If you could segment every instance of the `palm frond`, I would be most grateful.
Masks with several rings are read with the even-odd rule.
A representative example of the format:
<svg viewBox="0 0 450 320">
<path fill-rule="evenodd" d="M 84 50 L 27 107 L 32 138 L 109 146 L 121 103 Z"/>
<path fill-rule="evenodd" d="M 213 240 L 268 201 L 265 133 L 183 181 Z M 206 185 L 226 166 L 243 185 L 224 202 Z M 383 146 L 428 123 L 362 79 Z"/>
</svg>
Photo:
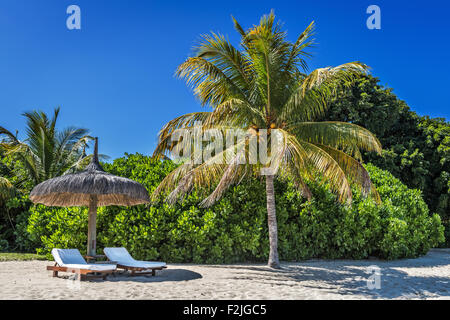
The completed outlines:
<svg viewBox="0 0 450 320">
<path fill-rule="evenodd" d="M 245 166 L 242 164 L 246 162 L 245 161 L 245 149 L 243 148 L 239 151 L 238 151 L 235 157 L 222 173 L 220 172 L 221 177 L 219 182 L 213 192 L 199 204 L 202 207 L 209 207 L 213 205 L 218 199 L 220 199 L 225 192 L 231 185 L 244 177 Z"/>
<path fill-rule="evenodd" d="M 350 156 L 343 152 L 334 148 L 324 145 L 317 144 L 317 146 L 322 149 L 334 158 L 346 175 L 350 178 L 352 182 L 357 184 L 361 189 L 364 196 L 371 195 L 375 201 L 379 204 L 381 203 L 381 199 L 375 187 L 371 181 L 368 173 L 362 164 Z"/>
<path fill-rule="evenodd" d="M 319 68 L 313 71 L 303 80 L 301 89 L 305 92 L 311 89 L 320 87 L 325 84 L 332 85 L 334 86 L 342 81 L 350 82 L 354 80 L 355 76 L 366 74 L 369 68 L 368 66 L 360 62 L 359 61 L 347 63 L 334 67 Z"/>
<path fill-rule="evenodd" d="M 2 203 L 8 199 L 8 198 L 13 197 L 15 193 L 15 189 L 13 185 L 7 178 L 3 177 L 0 176 L 0 203 Z"/>
<path fill-rule="evenodd" d="M 239 23 L 238 22 L 233 16 L 231 16 L 233 21 L 234 26 L 236 30 L 241 36 L 243 38 L 247 37 L 246 36 L 246 33 Z"/>
<path fill-rule="evenodd" d="M 159 142 L 152 156 L 160 159 L 169 151 L 174 147 L 172 138 L 175 132 L 180 129 L 187 129 L 192 128 L 198 123 L 206 123 L 208 119 L 211 115 L 211 112 L 195 112 L 193 113 L 185 114 L 170 121 L 161 129 L 158 135 Z"/>
<path fill-rule="evenodd" d="M 313 46 L 315 40 L 311 38 L 314 34 L 315 27 L 315 23 L 313 20 L 304 31 L 300 35 L 292 46 L 287 63 L 286 64 L 285 69 L 287 72 L 296 71 L 296 67 L 299 63 L 305 72 L 308 68 L 306 61 L 301 56 L 309 57 L 312 55 L 304 50 Z"/>
<path fill-rule="evenodd" d="M 201 57 L 193 57 L 189 58 L 177 68 L 176 75 L 181 78 L 184 78 L 188 86 L 192 87 L 194 89 L 194 93 L 200 101 L 203 106 L 208 105 L 214 106 L 220 104 L 228 97 L 237 97 L 245 100 L 246 98 L 242 88 L 239 83 L 235 82 L 231 75 L 227 74 L 227 70 L 222 70 L 222 69 L 206 59 Z"/>
<path fill-rule="evenodd" d="M 311 165 L 310 170 L 311 169 L 324 176 L 329 184 L 330 183 L 331 190 L 337 193 L 339 201 L 344 202 L 351 203 L 352 199 L 352 193 L 350 185 L 345 173 L 336 160 L 332 156 L 322 149 L 315 145 L 305 141 L 299 141 L 299 142 L 308 154 L 308 159 Z M 305 170 L 307 168 L 300 168 L 301 170 Z"/>
<path fill-rule="evenodd" d="M 281 117 L 285 120 L 311 121 L 323 115 L 328 106 L 328 102 L 335 96 L 339 87 L 344 86 L 349 86 L 357 76 L 367 73 L 369 67 L 359 62 L 352 62 L 333 67 L 320 68 L 313 71 L 308 75 L 298 81 L 296 86 L 292 89 L 290 94 L 282 108 L 282 113 Z M 292 118 L 288 119 L 289 115 L 296 115 Z"/>
<path fill-rule="evenodd" d="M 223 35 L 212 33 L 209 35 L 202 35 L 202 41 L 196 49 L 196 57 L 198 57 L 206 59 L 221 70 L 235 83 L 239 84 L 239 88 L 243 88 L 251 82 L 253 73 L 251 69 L 251 63 L 248 57 L 235 48 Z"/>
<path fill-rule="evenodd" d="M 313 195 L 309 188 L 305 182 L 304 179 L 300 173 L 301 172 L 295 162 L 289 162 L 286 166 L 282 167 L 279 174 L 280 178 L 284 179 L 284 180 L 292 182 L 297 190 L 300 191 L 301 195 L 309 200 L 312 200 Z"/>
<path fill-rule="evenodd" d="M 360 126 L 349 123 L 334 121 L 326 121 L 322 122 L 301 122 L 287 125 L 290 131 L 294 133 L 303 140 L 316 144 L 321 144 L 346 151 L 355 156 L 360 156 L 359 150 L 373 151 L 381 154 L 382 147 L 378 139 L 368 130 Z"/>
<path fill-rule="evenodd" d="M 200 165 L 196 165 L 197 161 L 193 158 L 200 155 L 193 153 L 191 157 L 184 163 L 167 175 L 155 190 L 152 195 L 152 199 L 156 199 L 162 192 L 173 190 L 169 195 L 167 199 L 168 203 L 172 204 L 178 199 L 184 197 L 185 194 L 194 188 L 198 190 L 207 190 L 217 183 L 221 185 L 216 188 L 214 195 L 203 204 L 215 202 L 211 199 L 229 187 L 231 183 L 236 181 L 237 175 L 231 175 L 236 173 L 231 169 L 228 171 L 227 178 L 220 184 L 221 178 L 229 167 L 245 164 L 245 151 L 243 151 L 248 143 L 248 135 L 241 138 L 236 144 L 229 147 L 201 163 Z M 242 167 L 238 166 L 237 170 L 242 173 Z"/>
<path fill-rule="evenodd" d="M 251 125 L 263 126 L 265 122 L 265 115 L 259 109 L 255 108 L 251 105 L 246 102 L 236 98 L 230 98 L 225 101 L 216 107 L 209 117 L 205 122 L 206 127 L 211 127 L 215 125 L 226 125 L 238 127 L 247 127 Z"/>
<path fill-rule="evenodd" d="M 5 128 L 1 126 L 0 127 L 0 136 L 2 135 L 6 136 L 7 142 L 12 143 L 12 142 L 17 143 L 18 141 L 17 137 L 10 131 Z"/>
</svg>

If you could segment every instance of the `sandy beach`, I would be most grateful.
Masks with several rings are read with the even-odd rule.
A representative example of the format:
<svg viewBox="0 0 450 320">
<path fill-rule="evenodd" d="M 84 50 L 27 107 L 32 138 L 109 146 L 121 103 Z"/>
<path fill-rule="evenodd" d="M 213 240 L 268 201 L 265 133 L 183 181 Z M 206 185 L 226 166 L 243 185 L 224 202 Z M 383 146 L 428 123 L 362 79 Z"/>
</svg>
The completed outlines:
<svg viewBox="0 0 450 320">
<path fill-rule="evenodd" d="M 367 260 L 312 260 L 295 263 L 282 263 L 282 270 L 272 270 L 261 264 L 211 265 L 177 264 L 169 264 L 168 269 L 158 272 L 156 277 L 148 276 L 130 277 L 126 275 L 110 276 L 106 281 L 96 280 L 81 282 L 65 277 L 53 278 L 50 271 L 44 269 L 51 261 L 16 261 L 0 262 L 0 299 L 450 299 L 450 249 L 433 249 L 425 256 L 419 258 L 393 261 Z M 376 288 L 375 273 L 368 273 L 370 266 L 378 266 L 380 273 L 379 288 Z"/>
</svg>

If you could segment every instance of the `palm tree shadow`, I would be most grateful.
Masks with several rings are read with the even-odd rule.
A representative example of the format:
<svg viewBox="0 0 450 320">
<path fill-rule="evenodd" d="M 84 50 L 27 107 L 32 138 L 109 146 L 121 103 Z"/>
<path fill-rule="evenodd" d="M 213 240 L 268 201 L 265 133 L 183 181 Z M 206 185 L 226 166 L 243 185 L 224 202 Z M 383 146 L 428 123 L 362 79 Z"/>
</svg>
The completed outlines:
<svg viewBox="0 0 450 320">
<path fill-rule="evenodd" d="M 411 276 L 407 272 L 388 267 L 380 267 L 379 287 L 374 281 L 373 273 L 368 273 L 366 268 L 357 268 L 349 266 L 344 266 L 338 270 L 327 268 L 313 270 L 307 274 L 295 274 L 290 278 L 297 282 L 308 281 L 306 287 L 324 290 L 329 293 L 338 293 L 344 295 L 362 295 L 368 298 L 375 299 L 416 298 L 423 298 L 436 296 L 445 297 L 450 297 L 450 277 L 420 276 Z M 323 283 L 316 285 L 313 283 L 319 278 Z"/>
<path fill-rule="evenodd" d="M 450 250 L 437 249 L 431 251 L 425 256 L 415 259 L 406 259 L 393 261 L 373 260 L 314 260 L 297 263 L 282 263 L 282 269 L 272 269 L 264 265 L 208 266 L 212 268 L 220 267 L 231 268 L 237 270 L 229 280 L 249 280 L 264 283 L 270 283 L 276 286 L 302 286 L 328 293 L 340 294 L 349 296 L 356 295 L 362 295 L 369 299 L 422 298 L 433 297 L 450 298 L 450 273 L 437 276 L 425 274 L 421 269 L 426 272 L 429 268 L 450 265 Z M 379 289 L 376 285 L 374 272 L 370 270 L 369 266 L 379 267 L 380 274 L 379 279 Z M 410 271 L 414 268 L 414 276 Z"/>
<path fill-rule="evenodd" d="M 182 269 L 175 269 L 171 268 L 169 269 L 165 269 L 160 271 L 156 271 L 156 276 L 148 275 L 141 275 L 131 276 L 127 273 L 121 274 L 117 274 L 113 276 L 108 277 L 108 281 L 129 281 L 145 283 L 148 282 L 168 282 L 189 281 L 203 278 L 202 275 L 196 272 L 190 270 Z"/>
</svg>

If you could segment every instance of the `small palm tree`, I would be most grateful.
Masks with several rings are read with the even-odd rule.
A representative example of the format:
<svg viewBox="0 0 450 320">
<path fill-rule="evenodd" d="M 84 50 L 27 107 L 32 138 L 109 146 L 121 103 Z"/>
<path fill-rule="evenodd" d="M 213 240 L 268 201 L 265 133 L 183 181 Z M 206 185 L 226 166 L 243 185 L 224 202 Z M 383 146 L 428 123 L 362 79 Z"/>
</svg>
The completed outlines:
<svg viewBox="0 0 450 320">
<path fill-rule="evenodd" d="M 17 180 L 28 181 L 33 186 L 50 178 L 56 177 L 70 171 L 79 169 L 87 160 L 85 149 L 92 137 L 88 136 L 88 130 L 80 128 L 70 127 L 58 132 L 56 128 L 56 124 L 59 114 L 60 108 L 56 108 L 51 119 L 43 112 L 39 111 L 27 112 L 23 114 L 27 118 L 26 139 L 21 141 L 11 132 L 0 125 L 0 137 L 4 136 L 1 142 L 0 147 L 5 151 L 6 155 L 14 156 L 24 168 L 25 176 Z"/>
<path fill-rule="evenodd" d="M 367 72 L 368 66 L 358 62 L 347 63 L 336 67 L 321 68 L 308 73 L 305 58 L 311 55 L 305 50 L 313 45 L 314 21 L 310 24 L 294 43 L 286 41 L 286 35 L 272 13 L 262 17 L 259 24 L 245 31 L 233 17 L 234 26 L 241 36 L 241 50 L 236 49 L 225 37 L 219 34 L 204 35 L 200 44 L 196 47 L 195 56 L 189 58 L 177 68 L 177 75 L 186 79 L 203 106 L 211 106 L 212 111 L 190 113 L 179 117 L 166 124 L 159 133 L 159 142 L 153 156 L 171 155 L 187 144 L 172 138 L 181 129 L 191 131 L 213 129 L 223 132 L 230 128 L 241 128 L 246 134 L 235 145 L 217 153 L 211 158 L 201 163 L 194 161 L 199 155 L 195 151 L 188 154 L 185 161 L 167 176 L 153 193 L 154 198 L 162 192 L 172 190 L 167 200 L 172 203 L 195 188 L 199 190 L 210 187 L 215 189 L 200 204 L 207 207 L 217 201 L 229 186 L 240 181 L 244 175 L 261 175 L 261 168 L 267 166 L 275 169 L 265 176 L 270 250 L 268 266 L 279 269 L 277 226 L 274 189 L 274 179 L 277 175 L 291 178 L 305 197 L 312 197 L 304 180 L 320 175 L 338 195 L 338 199 L 343 202 L 351 202 L 352 196 L 350 181 L 360 185 L 365 194 L 370 194 L 379 201 L 379 197 L 365 169 L 355 157 L 361 160 L 360 150 L 381 152 L 381 145 L 374 135 L 364 128 L 350 123 L 336 122 L 312 122 L 326 111 L 327 103 L 335 94 L 339 85 L 350 85 L 354 77 Z M 252 164 L 240 162 L 244 155 L 248 160 L 253 151 L 248 141 L 252 138 L 268 142 L 275 139 L 275 131 L 281 139 L 281 148 L 268 147 L 269 162 Z M 263 139 L 262 130 L 268 132 Z"/>
</svg>

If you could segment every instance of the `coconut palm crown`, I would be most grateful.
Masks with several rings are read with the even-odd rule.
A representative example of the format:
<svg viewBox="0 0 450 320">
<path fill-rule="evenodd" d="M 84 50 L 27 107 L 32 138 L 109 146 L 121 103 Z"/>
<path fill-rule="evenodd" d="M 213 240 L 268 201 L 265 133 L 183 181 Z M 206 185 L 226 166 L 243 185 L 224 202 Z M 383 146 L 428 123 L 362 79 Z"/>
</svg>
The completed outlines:
<svg viewBox="0 0 450 320">
<path fill-rule="evenodd" d="M 269 174 L 265 174 L 270 248 L 268 265 L 275 268 L 280 267 L 277 249 L 277 229 L 273 180 L 278 176 L 290 178 L 306 198 L 312 198 L 305 181 L 320 176 L 338 196 L 339 201 L 350 203 L 352 198 L 350 182 L 358 184 L 365 195 L 371 195 L 379 202 L 379 196 L 371 182 L 368 174 L 361 163 L 361 150 L 381 152 L 381 145 L 375 136 L 367 130 L 354 124 L 341 122 L 313 122 L 326 113 L 328 101 L 334 97 L 339 86 L 349 86 L 354 78 L 368 72 L 368 66 L 359 62 L 352 62 L 333 67 L 320 68 L 308 73 L 306 58 L 311 56 L 308 50 L 313 45 L 314 21 L 293 42 L 287 41 L 287 35 L 272 12 L 261 18 L 260 23 L 246 30 L 233 18 L 234 26 L 241 37 L 240 50 L 233 46 L 225 36 L 213 33 L 203 36 L 195 50 L 195 54 L 179 66 L 176 75 L 185 79 L 203 106 L 212 107 L 211 111 L 189 113 L 167 123 L 159 133 L 159 141 L 153 156 L 171 155 L 185 145 L 187 141 L 174 142 L 173 136 L 180 129 L 191 131 L 213 129 L 223 134 L 230 128 L 239 128 L 247 132 L 234 145 L 216 153 L 206 161 L 195 161 L 200 154 L 193 151 L 188 154 L 185 161 L 168 175 L 153 193 L 154 198 L 163 192 L 171 191 L 167 200 L 172 203 L 194 189 L 206 191 L 210 194 L 200 204 L 207 207 L 215 203 L 230 185 L 240 182 L 245 175 L 261 175 L 261 168 L 266 167 L 276 168 Z M 248 159 L 254 151 L 248 143 L 253 138 L 262 141 L 261 129 L 267 130 L 267 142 L 275 138 L 274 131 L 281 140 L 281 147 L 273 151 L 268 145 L 269 163 L 251 163 L 239 160 Z"/>
<path fill-rule="evenodd" d="M 32 187 L 48 179 L 79 170 L 89 162 L 90 156 L 86 156 L 85 150 L 89 141 L 94 139 L 88 135 L 88 130 L 83 128 L 69 127 L 59 131 L 56 126 L 60 108 L 56 108 L 51 118 L 41 111 L 26 112 L 22 115 L 26 117 L 26 137 L 23 141 L 19 140 L 17 136 L 7 129 L 0 125 L 0 148 L 4 151 L 6 155 L 11 155 L 18 159 L 23 167 L 23 177 L 16 177 L 22 182 L 19 184 L 28 184 Z"/>
</svg>

